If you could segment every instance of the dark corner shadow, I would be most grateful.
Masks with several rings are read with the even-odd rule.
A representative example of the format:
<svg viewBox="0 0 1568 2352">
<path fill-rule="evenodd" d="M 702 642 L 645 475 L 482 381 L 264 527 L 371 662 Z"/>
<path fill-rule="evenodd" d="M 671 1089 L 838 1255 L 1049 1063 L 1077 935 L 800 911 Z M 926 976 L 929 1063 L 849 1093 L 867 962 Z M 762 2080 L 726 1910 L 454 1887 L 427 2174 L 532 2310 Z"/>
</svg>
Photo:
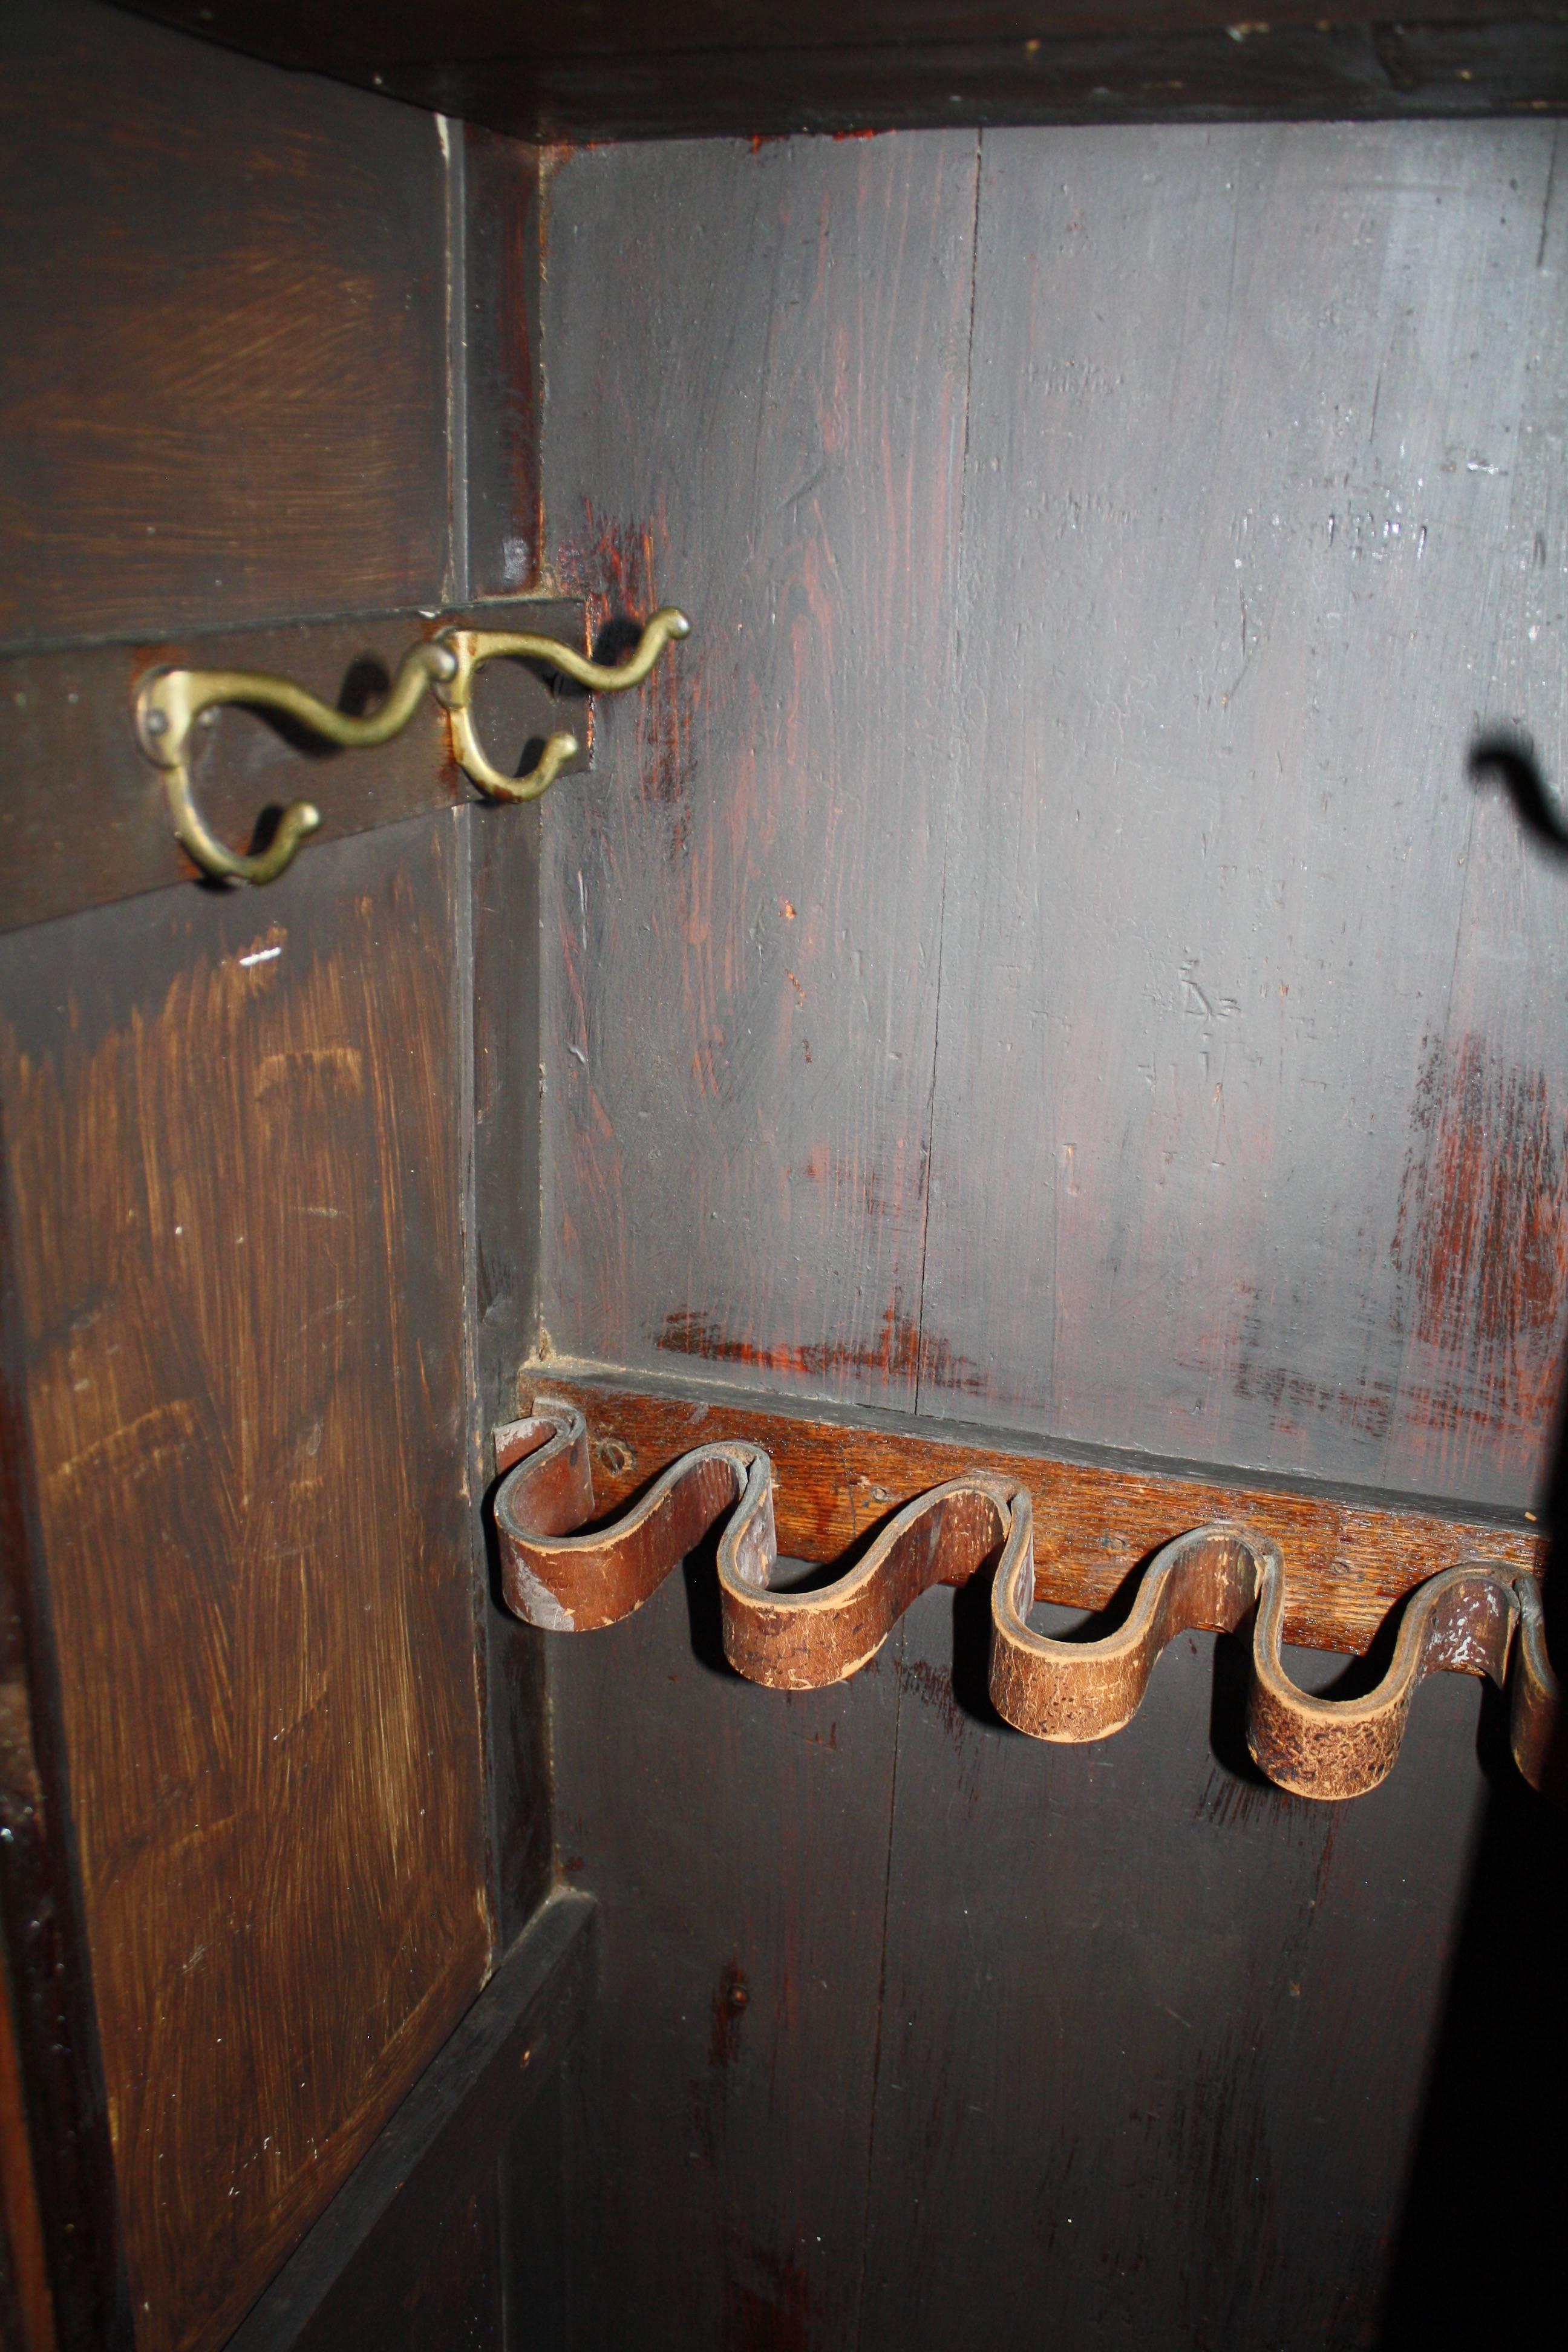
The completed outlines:
<svg viewBox="0 0 1568 2352">
<path fill-rule="evenodd" d="M 1564 1921 L 1568 1916 L 1568 1725 L 1560 1724 L 1549 1769 L 1555 1799 L 1538 1794 L 1520 1779 L 1508 1750 L 1507 1704 L 1487 1687 L 1477 1751 L 1489 1787 L 1394 2246 L 1380 2337 L 1381 2352 L 1430 2352 L 1433 2346 L 1528 2343 L 1562 2326 L 1568 2305 L 1568 2254 L 1558 2218 L 1568 2203 L 1568 1983 L 1564 1977 Z M 1556 857 L 1568 856 L 1568 823 L 1548 792 L 1529 744 L 1491 735 L 1474 745 L 1468 765 L 1475 779 L 1500 778 L 1524 828 Z M 1568 1370 L 1566 1366 L 1541 1514 L 1550 1544 L 1545 1601 L 1549 1652 L 1559 1668 L 1568 1651 Z"/>
<path fill-rule="evenodd" d="M 1528 738 L 1495 729 L 1477 738 L 1467 759 L 1469 776 L 1479 789 L 1499 783 L 1509 797 L 1524 832 L 1556 858 L 1568 858 L 1568 816 L 1548 787 L 1533 746 Z"/>
<path fill-rule="evenodd" d="M 601 665 L 614 667 L 637 646 L 642 636 L 642 625 L 624 614 L 608 618 L 596 632 L 592 649 L 592 659 Z"/>
<path fill-rule="evenodd" d="M 721 1521 L 682 1561 L 681 1571 L 686 1589 L 691 1649 L 694 1658 L 705 1670 L 726 1679 L 737 1679 L 723 1650 L 721 1594 L 717 1568 L 718 1546 L 724 1520 Z"/>
</svg>

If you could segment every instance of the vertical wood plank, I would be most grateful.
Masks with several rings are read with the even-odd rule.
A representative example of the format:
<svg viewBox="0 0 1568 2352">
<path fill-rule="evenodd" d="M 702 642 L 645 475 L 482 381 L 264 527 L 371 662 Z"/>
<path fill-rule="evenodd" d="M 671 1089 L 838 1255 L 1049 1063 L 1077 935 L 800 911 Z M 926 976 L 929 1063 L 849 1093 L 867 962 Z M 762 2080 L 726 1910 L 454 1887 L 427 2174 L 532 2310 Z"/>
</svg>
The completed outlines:
<svg viewBox="0 0 1568 2352">
<path fill-rule="evenodd" d="M 1423 1029 L 1418 1076 L 1405 1115 L 1394 1251 L 1404 1350 L 1389 1444 L 1402 1478 L 1440 1489 L 1541 1499 L 1561 1391 L 1568 1244 L 1560 1208 L 1568 1165 L 1568 1028 L 1553 982 L 1568 908 L 1568 867 L 1522 825 L 1494 771 L 1481 771 L 1465 815 L 1460 905 L 1447 997 Z M 1521 383 L 1517 425 L 1496 438 L 1495 471 L 1478 478 L 1490 507 L 1480 586 L 1488 629 L 1479 629 L 1471 687 L 1479 744 L 1510 747 L 1531 760 L 1550 795 L 1568 783 L 1563 689 L 1568 497 L 1562 456 L 1567 438 L 1568 231 L 1555 191 L 1568 152 L 1562 129 L 1553 131 L 1531 268 L 1516 249 L 1510 257 L 1512 354 Z M 1521 183 L 1521 199 L 1537 184 L 1515 169 Z"/>
<path fill-rule="evenodd" d="M 552 1661 L 561 1867 L 591 1887 L 601 1906 L 602 1974 L 586 2130 L 573 2148 L 574 2343 L 597 2347 L 637 2338 L 656 2352 L 759 2345 L 828 2352 L 856 2341 L 898 1694 L 889 1654 L 842 1689 L 787 1696 L 767 1706 L 719 1661 L 716 1623 L 706 1619 L 711 1568 L 689 1591 L 675 1577 L 634 1617 L 605 1633 L 555 1644 Z"/>
<path fill-rule="evenodd" d="M 1002 2343 L 1094 2343 L 1122 2352 L 1164 2344 L 1373 2343 L 1395 2212 L 1485 1787 L 1467 1737 L 1479 1704 L 1475 1685 L 1440 1675 L 1426 1687 L 1396 1773 L 1373 1795 L 1339 1808 L 1289 1798 L 1214 1755 L 1239 1748 L 1239 1708 L 1215 1671 L 1212 1637 L 1185 1637 L 1163 1658 L 1137 1718 L 1116 1739 L 1077 1749 L 1031 1743 L 997 1723 L 983 1696 L 983 1630 L 963 1596 L 927 1595 L 908 1619 L 863 2333 L 865 2352 L 930 2343 L 972 2352 Z"/>
<path fill-rule="evenodd" d="M 1558 751 L 1567 520 L 1552 467 L 1568 318 L 1547 217 L 1555 132 L 1536 125 L 1479 133 L 1432 127 L 986 134 L 981 199 L 961 619 L 967 740 L 950 868 L 921 1402 L 1065 1435 L 1511 1502 L 1526 1499 L 1555 1375 L 1564 1285 L 1557 1246 L 1527 1238 L 1561 1156 L 1568 1037 L 1532 973 L 1562 887 L 1519 851 L 1506 811 L 1486 813 L 1487 863 L 1467 864 L 1479 814 L 1466 759 L 1489 718 L 1515 717 Z M 1445 1152 L 1467 1160 L 1478 1231 L 1526 1234 L 1523 1301 L 1503 1278 L 1443 1272 Z"/>
<path fill-rule="evenodd" d="M 271 900 L 183 889 L 26 934 L 0 947 L 1 1064 L 33 1440 L 95 1991 L 140 2343 L 193 2352 L 225 2336 L 474 1996 L 489 1962 L 462 1349 L 454 816 L 447 814 L 316 851 Z"/>
<path fill-rule="evenodd" d="M 598 773 L 546 811 L 543 878 L 544 1324 L 558 1347 L 626 1363 L 722 1362 L 731 1376 L 906 1403 L 913 1395 L 952 703 L 952 637 L 975 161 L 972 136 L 625 150 L 574 155 L 549 180 L 544 312 L 549 357 L 544 475 L 550 534 L 562 586 L 586 592 L 606 623 L 664 599 L 689 607 L 694 634 L 640 697 L 600 712 Z"/>
<path fill-rule="evenodd" d="M 652 697 L 604 715 L 598 780 L 544 817 L 544 1324 L 562 1349 L 1130 1447 L 1513 1505 L 1528 1498 L 1556 1383 L 1563 1315 L 1563 1029 L 1545 974 L 1562 883 L 1467 772 L 1477 738 L 1507 720 L 1560 772 L 1563 302 L 1549 126 L 1430 129 L 986 134 L 977 195 L 973 319 L 932 262 L 951 338 L 922 332 L 877 365 L 837 329 L 903 299 L 904 278 L 844 189 L 903 185 L 928 221 L 953 142 L 879 142 L 850 156 L 687 149 L 572 158 L 551 181 L 545 479 L 557 564 L 608 621 L 664 596 L 689 603 L 700 631 Z M 792 1849 L 771 1811 L 783 1735 L 758 1696 L 737 1696 L 732 1731 L 668 1591 L 626 1628 L 552 1653 L 564 1853 L 606 1899 L 607 2017 L 590 2105 L 606 2136 L 584 2178 L 632 2230 L 624 2266 L 589 2259 L 584 2341 L 623 2335 L 634 2294 L 679 2341 L 828 2343 L 848 2307 L 828 2253 L 801 2284 L 775 2179 L 809 2181 L 808 2096 L 835 2076 L 814 2031 L 727 2098 L 723 2165 L 683 2173 L 669 2115 L 744 1972 L 744 2024 L 790 2016 L 778 1952 L 803 1902 L 826 1938 L 892 1808 L 884 1998 L 845 1993 L 851 2033 L 879 2031 L 862 2343 L 1152 2342 L 1371 2341 L 1484 1786 L 1469 1751 L 1475 1693 L 1436 1682 L 1387 1788 L 1331 1816 L 1253 1787 L 1201 1643 L 1166 1659 L 1138 1725 L 1101 1749 L 1041 1750 L 1003 1734 L 952 1662 L 951 1601 L 929 1598 L 880 1664 L 886 1720 L 818 1857 Z M 963 349 L 963 507 L 944 489 L 931 605 L 904 575 L 919 549 L 880 494 L 855 388 L 880 386 L 883 446 L 899 446 Z M 766 925 L 805 921 L 793 870 L 811 856 L 824 903 L 805 963 Z M 912 1036 L 925 1057 L 932 1180 L 913 1085 L 878 1064 Z M 864 2155 L 865 2075 L 844 2076 L 840 2137 Z M 904 593 L 897 670 L 883 604 L 849 593 L 870 578 Z M 858 989 L 851 907 L 877 948 Z M 864 1987 L 863 1930 L 835 1928 Z"/>
</svg>

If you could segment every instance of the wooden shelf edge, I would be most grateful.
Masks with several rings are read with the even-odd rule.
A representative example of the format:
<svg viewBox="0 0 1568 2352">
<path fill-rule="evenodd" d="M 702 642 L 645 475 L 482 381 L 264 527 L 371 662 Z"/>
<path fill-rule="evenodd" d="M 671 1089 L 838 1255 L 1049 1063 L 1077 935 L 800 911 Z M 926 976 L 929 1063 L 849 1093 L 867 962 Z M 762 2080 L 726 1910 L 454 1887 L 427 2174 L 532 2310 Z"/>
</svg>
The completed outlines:
<svg viewBox="0 0 1568 2352">
<path fill-rule="evenodd" d="M 677 1386 L 572 1360 L 527 1362 L 518 1375 L 520 1405 L 548 1395 L 574 1403 L 588 1422 L 598 1510 L 611 1517 L 691 1446 L 742 1436 L 764 1446 L 775 1465 L 775 1518 L 781 1553 L 819 1565 L 845 1559 L 911 1497 L 970 1467 L 1013 1478 L 1029 1490 L 1035 1509 L 1037 1600 L 1100 1610 L 1152 1552 L 1180 1533 L 1211 1520 L 1234 1519 L 1276 1539 L 1284 1553 L 1289 1594 L 1285 1636 L 1291 1643 L 1345 1654 L 1365 1651 L 1393 1604 L 1418 1582 L 1468 1558 L 1539 1572 L 1545 1567 L 1547 1538 L 1521 1515 L 1191 1464 L 1163 1462 L 882 1413 L 859 1414 L 694 1383 Z"/>
</svg>

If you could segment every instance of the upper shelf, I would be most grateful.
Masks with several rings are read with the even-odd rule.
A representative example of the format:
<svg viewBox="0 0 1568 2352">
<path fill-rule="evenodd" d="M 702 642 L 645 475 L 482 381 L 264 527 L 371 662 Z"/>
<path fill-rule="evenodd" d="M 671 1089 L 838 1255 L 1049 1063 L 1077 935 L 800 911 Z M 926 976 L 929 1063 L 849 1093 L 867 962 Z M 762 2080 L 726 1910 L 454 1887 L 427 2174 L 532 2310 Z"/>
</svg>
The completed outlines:
<svg viewBox="0 0 1568 2352">
<path fill-rule="evenodd" d="M 1270 0 L 1268 21 L 1237 20 L 1237 0 L 800 0 L 785 16 L 758 0 L 696 0 L 677 11 L 653 10 L 641 0 L 579 0 L 569 9 L 528 0 L 131 0 L 138 12 L 272 62 L 320 72 L 528 140 L 548 142 L 705 135 L 763 136 L 952 125 L 1512 115 L 1568 112 L 1568 7 L 1513 0 L 1436 0 L 1439 21 L 1387 22 L 1387 0 Z"/>
</svg>

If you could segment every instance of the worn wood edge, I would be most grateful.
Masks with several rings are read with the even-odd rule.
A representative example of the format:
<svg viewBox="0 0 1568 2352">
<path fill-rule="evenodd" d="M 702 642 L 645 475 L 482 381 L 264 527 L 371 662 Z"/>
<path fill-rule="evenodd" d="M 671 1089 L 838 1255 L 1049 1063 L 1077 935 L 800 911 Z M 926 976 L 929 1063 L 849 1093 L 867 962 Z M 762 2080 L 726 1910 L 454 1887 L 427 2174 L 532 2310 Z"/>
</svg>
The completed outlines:
<svg viewBox="0 0 1568 2352">
<path fill-rule="evenodd" d="M 0 2001 L 7 2002 L 15 2042 L 18 2113 L 10 2121 L 24 2147 L 48 2276 L 49 2335 L 58 2352 L 124 2352 L 132 2336 L 125 2256 L 69 1786 L 54 1636 L 37 1506 L 35 1463 L 22 1361 L 22 1310 L 16 1290 L 9 1155 L 0 1118 Z"/>
<path fill-rule="evenodd" d="M 353 2267 L 402 2230 L 416 2228 L 437 2187 L 487 2155 L 497 2162 L 511 2128 L 576 2037 L 587 2015 L 594 1980 L 596 1906 L 589 1895 L 564 1888 L 549 1896 L 499 1966 L 483 1992 L 382 2131 L 363 2159 L 230 2340 L 228 2352 L 281 2352 L 313 2337 L 316 2322 L 334 2326 L 329 2306 L 340 2289 L 352 2293 Z"/>
<path fill-rule="evenodd" d="M 132 698 L 138 682 L 153 669 L 234 667 L 283 672 L 330 698 L 374 635 L 386 661 L 449 624 L 530 629 L 585 648 L 588 614 L 584 599 L 552 594 L 465 600 L 444 611 L 407 608 L 177 633 L 163 642 L 128 635 L 0 652 L 0 934 L 183 884 L 206 887 L 172 835 L 160 773 L 140 751 L 132 727 Z M 270 770 L 259 800 L 247 782 L 243 754 L 215 781 L 198 750 L 194 768 L 197 795 L 219 833 L 251 824 L 266 801 L 291 792 L 321 800 L 322 825 L 302 851 L 445 808 L 477 804 L 481 797 L 452 759 L 445 715 L 429 697 L 400 736 L 376 749 L 289 761 Z M 541 733 L 560 722 L 553 697 L 529 667 L 496 663 L 486 684 L 503 703 L 506 725 Z M 584 748 L 563 764 L 563 777 L 591 770 L 592 725 L 573 717 Z M 582 689 L 565 682 L 561 700 L 582 711 Z"/>
<path fill-rule="evenodd" d="M 519 1371 L 519 1402 L 552 1395 L 574 1404 L 588 1422 L 597 1511 L 611 1517 L 691 1445 L 747 1437 L 768 1451 L 775 1465 L 775 1517 L 780 1552 L 817 1565 L 843 1559 L 916 1495 L 970 1467 L 1015 1479 L 1030 1492 L 1036 1517 L 1037 1600 L 1091 1610 L 1105 1607 L 1126 1579 L 1163 1543 L 1214 1519 L 1236 1519 L 1280 1544 L 1287 1576 L 1286 1641 L 1342 1654 L 1365 1651 L 1392 1606 L 1419 1581 L 1469 1558 L 1542 1573 L 1548 1540 L 1522 1514 L 1219 1466 L 1048 1442 L 1004 1432 L 883 1412 L 852 1412 L 695 1381 L 668 1381 L 566 1359 L 530 1360 Z"/>
<path fill-rule="evenodd" d="M 276 64 L 309 70 L 532 142 L 853 132 L 902 129 L 1308 120 L 1460 119 L 1568 111 L 1568 45 L 1562 22 L 1538 13 L 1369 21 L 1369 11 L 1330 13 L 1313 24 L 1208 25 L 1153 33 L 1114 25 L 1084 33 L 976 38 L 955 37 L 857 43 L 851 20 L 842 44 L 632 50 L 606 37 L 600 46 L 486 55 L 481 64 L 389 41 L 373 56 L 345 41 L 303 42 L 249 16 L 217 26 L 188 0 L 128 0 L 136 13 Z"/>
</svg>

